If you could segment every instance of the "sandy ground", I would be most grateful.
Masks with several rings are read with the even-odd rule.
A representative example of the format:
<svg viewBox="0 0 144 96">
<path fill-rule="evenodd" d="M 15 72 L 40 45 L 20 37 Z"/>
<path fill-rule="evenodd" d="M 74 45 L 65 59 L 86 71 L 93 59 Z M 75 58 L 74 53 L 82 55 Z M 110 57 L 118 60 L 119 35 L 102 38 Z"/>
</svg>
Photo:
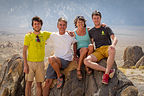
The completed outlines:
<svg viewBox="0 0 144 96">
<path fill-rule="evenodd" d="M 24 34 L 18 34 L 18 35 L 2 36 L 0 36 L 0 67 L 1 66 L 5 60 L 9 58 L 14 54 L 21 54 L 22 56 L 22 52 L 23 44 Z M 124 49 L 128 46 L 141 46 L 144 52 L 144 39 L 142 37 L 140 38 L 133 36 L 124 36 L 118 35 L 117 37 L 119 41 L 118 42 L 117 46 L 116 47 L 116 55 L 115 60 L 117 64 L 118 68 L 119 67 L 123 65 L 123 57 Z M 127 77 L 131 80 L 138 89 L 139 91 L 139 96 L 144 96 L 144 69 L 122 69 L 120 67 L 120 70 L 122 70 Z M 49 46 L 52 45 L 50 42 L 47 42 L 46 49 L 46 59 L 52 52 L 52 47 Z M 5 48 L 1 47 L 2 46 L 6 43 L 8 42 L 11 42 L 12 46 L 6 47 Z M 47 61 L 47 59 L 44 60 Z"/>
</svg>

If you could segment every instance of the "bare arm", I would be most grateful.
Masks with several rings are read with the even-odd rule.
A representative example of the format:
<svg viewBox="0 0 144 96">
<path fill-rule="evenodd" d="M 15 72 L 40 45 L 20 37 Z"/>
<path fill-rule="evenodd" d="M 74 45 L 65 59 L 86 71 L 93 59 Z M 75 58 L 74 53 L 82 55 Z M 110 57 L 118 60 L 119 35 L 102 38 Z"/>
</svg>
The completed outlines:
<svg viewBox="0 0 144 96">
<path fill-rule="evenodd" d="M 27 52 L 28 46 L 26 46 L 24 45 L 23 49 L 23 53 L 24 65 L 24 71 L 27 75 L 29 72 L 29 70 L 27 62 Z"/>
<path fill-rule="evenodd" d="M 94 42 L 94 40 L 91 38 L 90 40 L 92 45 Z"/>
<path fill-rule="evenodd" d="M 111 38 L 113 41 L 112 45 L 115 46 L 116 46 L 117 42 L 118 42 L 117 38 L 113 35 L 111 35 Z"/>
<path fill-rule="evenodd" d="M 73 56 L 73 60 L 79 61 L 78 60 L 78 58 L 76 53 L 77 51 L 77 43 L 74 43 L 73 45 L 73 49 L 74 53 Z"/>
<path fill-rule="evenodd" d="M 73 44 L 73 49 L 74 53 L 73 57 L 74 55 L 74 60 L 76 56 L 77 58 L 76 50 L 77 52 L 77 42 Z M 75 37 L 75 32 L 74 35 Z"/>
<path fill-rule="evenodd" d="M 65 31 L 72 37 L 74 37 L 74 32 L 70 31 Z"/>
</svg>

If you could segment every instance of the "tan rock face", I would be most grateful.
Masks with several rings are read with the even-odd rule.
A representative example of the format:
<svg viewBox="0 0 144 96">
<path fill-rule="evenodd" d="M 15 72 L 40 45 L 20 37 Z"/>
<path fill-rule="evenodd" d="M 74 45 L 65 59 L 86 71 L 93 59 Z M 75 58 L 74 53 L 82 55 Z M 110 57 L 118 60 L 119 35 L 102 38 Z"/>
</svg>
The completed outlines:
<svg viewBox="0 0 144 96">
<path fill-rule="evenodd" d="M 122 91 L 120 96 L 137 96 L 138 92 L 137 88 L 133 86 L 129 86 Z"/>
<path fill-rule="evenodd" d="M 144 56 L 142 56 L 138 61 L 135 66 L 136 66 L 137 69 L 139 66 L 144 66 Z"/>
<path fill-rule="evenodd" d="M 86 75 L 85 69 L 83 65 L 82 70 L 83 79 L 80 82 L 77 78 L 76 73 L 77 64 L 74 61 L 70 63 L 69 67 L 62 71 L 65 75 L 66 77 L 66 81 L 62 89 L 57 89 L 54 82 L 52 88 L 51 86 L 50 96 L 123 96 L 120 94 L 131 93 L 135 93 L 136 95 L 131 95 L 133 96 L 137 96 L 137 88 L 135 88 L 135 87 L 130 80 L 128 80 L 126 76 L 119 70 L 118 71 L 117 67 L 115 62 L 113 68 L 115 68 L 116 70 L 116 72 L 113 78 L 111 79 L 109 79 L 109 84 L 107 85 L 101 84 L 103 72 L 97 71 L 95 69 L 91 75 Z M 1 96 L 24 96 L 25 83 L 23 71 L 23 59 L 17 54 L 16 54 L 9 60 L 5 61 L 5 62 L 2 67 L 2 70 L 0 70 L 0 88 L 1 88 L 0 92 Z M 106 59 L 104 59 L 100 61 L 99 64 L 105 67 L 106 65 Z M 32 92 L 35 93 L 35 88 L 33 85 Z M 35 96 L 35 95 L 36 94 L 32 95 Z M 128 87 L 131 86 L 133 87 Z"/>
<path fill-rule="evenodd" d="M 22 96 L 23 93 L 24 95 L 24 81 L 23 66 L 23 60 L 17 53 L 15 56 L 14 54 L 10 60 L 6 60 L 2 67 L 2 69 L 0 71 L 0 89 L 1 87 L 0 94 L 3 96 Z"/>
<path fill-rule="evenodd" d="M 124 52 L 124 56 L 123 57 L 124 63 L 123 67 L 127 68 L 131 66 L 135 66 L 135 65 L 142 56 L 144 56 L 144 54 L 141 47 L 137 46 L 130 46 L 126 48 Z"/>
<path fill-rule="evenodd" d="M 71 71 L 67 71 L 71 75 L 67 75 L 67 79 L 65 83 L 63 88 L 59 89 L 56 88 L 56 86 L 53 87 L 50 92 L 50 96 L 123 96 L 121 95 L 124 89 L 126 93 L 127 92 L 129 92 L 124 88 L 128 88 L 130 86 L 134 87 L 136 89 L 134 90 L 129 88 L 129 89 L 130 91 L 135 93 L 137 95 L 131 95 L 133 96 L 137 96 L 138 92 L 137 88 L 133 85 L 131 81 L 127 79 L 127 78 L 119 69 L 118 71 L 117 67 L 115 62 L 113 68 L 115 68 L 116 70 L 116 72 L 113 78 L 111 79 L 109 79 L 109 84 L 107 85 L 101 84 L 102 78 L 103 73 L 99 71 L 93 71 L 93 72 L 90 76 L 86 75 L 86 73 L 84 69 L 84 66 L 82 71 L 83 79 L 80 81 L 78 80 L 76 76 L 76 69 L 75 69 Z M 100 65 L 105 66 L 106 66 L 106 60 L 103 60 L 99 62 Z M 69 67 L 72 66 L 71 64 Z"/>
</svg>

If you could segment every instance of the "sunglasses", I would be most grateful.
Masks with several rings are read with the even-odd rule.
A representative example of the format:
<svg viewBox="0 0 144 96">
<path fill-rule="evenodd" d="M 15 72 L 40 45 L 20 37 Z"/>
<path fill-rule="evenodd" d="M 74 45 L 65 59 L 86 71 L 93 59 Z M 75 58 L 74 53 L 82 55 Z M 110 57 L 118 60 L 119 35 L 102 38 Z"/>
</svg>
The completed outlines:
<svg viewBox="0 0 144 96">
<path fill-rule="evenodd" d="M 37 34 L 36 39 L 37 40 L 35 41 L 40 42 L 39 36 Z"/>
<path fill-rule="evenodd" d="M 77 18 L 84 19 L 84 16 L 77 16 Z"/>
</svg>

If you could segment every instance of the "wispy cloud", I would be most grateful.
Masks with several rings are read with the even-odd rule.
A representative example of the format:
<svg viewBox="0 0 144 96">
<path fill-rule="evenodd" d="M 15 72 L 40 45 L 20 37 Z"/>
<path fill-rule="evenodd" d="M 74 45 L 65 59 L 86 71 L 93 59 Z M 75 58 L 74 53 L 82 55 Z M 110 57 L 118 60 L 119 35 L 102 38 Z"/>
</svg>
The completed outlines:
<svg viewBox="0 0 144 96">
<path fill-rule="evenodd" d="M 71 29 L 74 28 L 73 19 L 74 21 L 75 16 L 80 15 L 82 15 L 88 20 L 86 25 L 93 26 L 93 22 L 91 20 L 91 13 L 96 9 L 100 10 L 101 11 L 103 16 L 102 20 L 106 23 L 113 25 L 117 24 L 122 25 L 139 25 L 144 26 L 144 19 L 142 19 L 144 16 L 144 8 L 143 6 L 144 0 L 140 0 L 139 2 L 134 0 L 109 0 L 110 1 L 104 0 L 78 0 L 40 0 L 42 1 L 36 0 L 0 0 L 0 26 L 9 26 L 14 27 L 12 26 L 21 27 L 25 27 L 25 28 L 29 27 L 31 22 L 31 18 L 36 15 L 40 16 L 44 21 L 44 25 L 49 29 L 52 30 L 55 28 L 56 30 L 56 25 L 57 19 L 61 16 L 65 17 L 68 21 L 68 23 Z M 128 5 L 129 3 L 129 7 Z"/>
<path fill-rule="evenodd" d="M 9 12 L 8 10 L 8 15 L 9 15 L 14 12 L 14 8 L 10 8 Z"/>
</svg>

